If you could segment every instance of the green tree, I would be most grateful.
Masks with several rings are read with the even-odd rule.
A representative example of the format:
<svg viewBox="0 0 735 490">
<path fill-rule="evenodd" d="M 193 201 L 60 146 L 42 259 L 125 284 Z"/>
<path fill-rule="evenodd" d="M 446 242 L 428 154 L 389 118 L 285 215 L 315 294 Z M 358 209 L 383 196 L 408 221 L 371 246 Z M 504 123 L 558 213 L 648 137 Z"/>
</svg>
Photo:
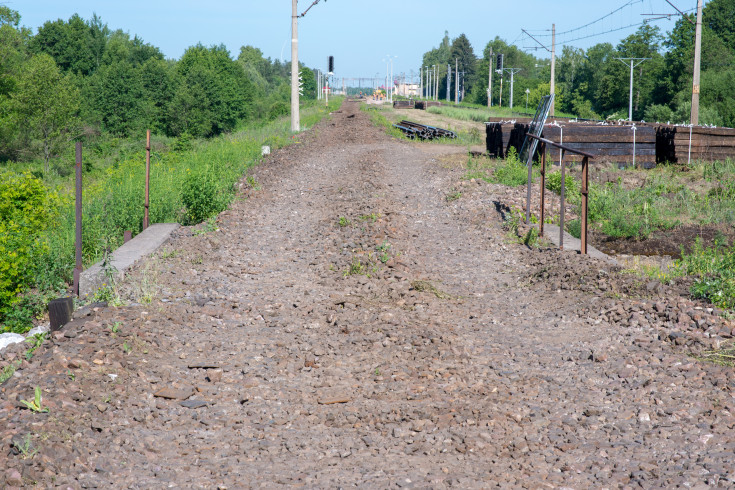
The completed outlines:
<svg viewBox="0 0 735 490">
<path fill-rule="evenodd" d="M 445 31 L 444 36 L 438 47 L 426 52 L 423 56 L 422 66 L 431 68 L 432 66 L 436 65 L 438 69 L 439 93 L 439 98 L 442 98 L 442 94 L 446 94 L 446 83 L 447 65 L 450 64 L 453 71 L 455 65 L 452 57 L 450 60 L 451 52 L 451 46 L 448 31 Z M 453 79 L 452 84 L 455 84 Z"/>
<path fill-rule="evenodd" d="M 717 34 L 731 52 L 735 52 L 735 0 L 710 0 L 704 8 L 703 13 L 703 23 L 708 29 Z"/>
<path fill-rule="evenodd" d="M 145 102 L 143 108 L 146 126 L 155 132 L 164 132 L 168 123 L 168 109 L 179 86 L 179 79 L 173 62 L 168 62 L 154 57 L 147 60 L 140 69 L 141 79 Z"/>
<path fill-rule="evenodd" d="M 41 54 L 33 57 L 25 64 L 23 73 L 19 80 L 17 90 L 13 96 L 16 113 L 22 125 L 27 128 L 30 133 L 41 140 L 45 167 L 45 172 L 49 171 L 49 159 L 59 144 L 76 127 L 79 93 L 67 77 L 63 76 L 52 58 L 46 54 Z"/>
<path fill-rule="evenodd" d="M 182 84 L 173 100 L 169 110 L 171 124 L 170 129 L 171 134 L 179 134 L 184 131 L 197 136 L 210 136 L 233 130 L 239 121 L 249 118 L 254 90 L 241 65 L 231 59 L 229 53 L 224 46 L 215 46 L 208 48 L 201 45 L 189 47 L 177 65 L 177 71 L 182 80 Z"/>
<path fill-rule="evenodd" d="M 104 129 L 117 136 L 128 136 L 142 129 L 144 112 L 144 92 L 140 70 L 134 67 L 127 61 L 118 61 L 108 65 L 104 65 L 89 79 L 85 89 L 85 98 L 87 105 L 85 113 L 87 118 L 101 125 Z"/>
<path fill-rule="evenodd" d="M 464 92 L 471 92 L 476 68 L 476 57 L 469 41 L 465 34 L 462 34 L 453 41 L 450 51 L 450 59 L 454 60 L 458 60 L 459 67 L 459 71 L 464 73 Z"/>
<path fill-rule="evenodd" d="M 69 71 L 83 75 L 87 75 L 93 72 L 97 66 L 96 56 L 92 49 L 92 38 L 90 28 L 79 15 L 75 14 L 66 22 L 60 19 L 46 22 L 32 39 L 30 44 L 31 50 L 35 53 L 48 53 L 63 71 Z"/>
<path fill-rule="evenodd" d="M 17 87 L 18 80 L 27 57 L 26 45 L 30 36 L 30 31 L 23 28 L 18 28 L 20 17 L 18 13 L 4 6 L 0 6 L 0 159 L 7 159 L 17 156 L 18 122 L 13 112 L 13 103 L 11 98 Z"/>
</svg>

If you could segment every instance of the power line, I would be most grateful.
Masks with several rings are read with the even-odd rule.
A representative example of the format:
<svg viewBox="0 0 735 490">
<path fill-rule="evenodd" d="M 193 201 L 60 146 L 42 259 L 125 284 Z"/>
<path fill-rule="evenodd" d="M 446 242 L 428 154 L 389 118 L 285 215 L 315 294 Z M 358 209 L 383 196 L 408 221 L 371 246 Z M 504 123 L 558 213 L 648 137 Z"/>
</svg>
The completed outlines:
<svg viewBox="0 0 735 490">
<path fill-rule="evenodd" d="M 643 3 L 643 0 L 628 0 L 624 5 L 595 20 L 581 26 L 558 33 L 557 32 L 557 36 L 560 36 L 578 31 L 589 27 L 608 18 L 624 9 L 629 6 L 639 3 Z M 552 34 L 539 34 L 538 37 L 550 37 Z M 550 30 L 545 30 L 543 31 L 547 32 Z"/>
<path fill-rule="evenodd" d="M 608 34 L 624 30 L 638 27 L 661 19 L 646 19 L 641 22 L 634 23 L 600 32 L 576 37 L 569 39 L 562 39 L 556 42 L 561 45 L 577 41 L 605 35 Z M 545 35 L 530 36 L 529 31 L 522 30 L 525 34 L 541 46 L 524 46 L 521 48 L 528 50 L 537 50 L 542 48 L 547 49 L 542 43 L 538 41 L 535 37 L 544 37 Z M 690 9 L 683 11 L 679 11 L 683 14 L 689 13 L 697 9 Z M 564 32 L 566 33 L 575 32 L 581 29 L 579 28 L 575 28 Z M 627 4 L 613 12 L 613 13 L 632 3 L 628 2 Z M 584 25 L 588 26 L 598 22 L 594 21 Z M 609 14 L 601 18 L 605 18 L 609 16 Z"/>
</svg>

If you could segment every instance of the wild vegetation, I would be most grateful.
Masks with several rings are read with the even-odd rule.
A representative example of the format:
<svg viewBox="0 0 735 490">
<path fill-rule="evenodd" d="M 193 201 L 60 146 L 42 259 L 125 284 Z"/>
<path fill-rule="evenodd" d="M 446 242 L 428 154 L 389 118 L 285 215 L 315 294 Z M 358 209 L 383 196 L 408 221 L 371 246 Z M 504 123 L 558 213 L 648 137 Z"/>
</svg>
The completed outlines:
<svg viewBox="0 0 735 490">
<path fill-rule="evenodd" d="M 75 15 L 68 20 L 47 21 L 35 34 L 20 25 L 20 15 L 7 7 L 0 6 L 0 241 L 0 331 L 26 331 L 35 316 L 43 312 L 47 299 L 63 292 L 71 280 L 74 257 L 73 173 L 75 140 L 83 143 L 84 194 L 83 258 L 86 265 L 99 259 L 105 251 L 121 244 L 125 229 L 137 233 L 142 229 L 144 177 L 144 132 L 150 128 L 153 134 L 150 221 L 196 224 L 222 211 L 235 196 L 235 184 L 261 156 L 261 145 L 279 147 L 293 141 L 288 123 L 290 66 L 263 57 L 259 49 L 245 45 L 235 61 L 223 46 L 191 46 L 179 60 L 165 60 L 160 50 L 120 30 L 112 30 L 96 16 L 86 21 Z M 304 96 L 303 127 L 312 126 L 330 110 Z M 311 70 L 303 68 L 306 95 L 315 93 Z M 331 110 L 341 101 L 335 97 Z"/>
<path fill-rule="evenodd" d="M 601 43 L 584 50 L 566 44 L 557 59 L 556 110 L 585 118 L 627 118 L 628 108 L 629 68 L 615 58 L 624 57 L 651 58 L 635 68 L 635 88 L 633 104 L 633 118 L 639 120 L 680 123 L 689 121 L 694 53 L 694 14 L 689 14 L 684 18 L 679 18 L 671 32 L 664 34 L 656 25 L 646 24 L 614 46 L 609 43 Z M 514 109 L 524 109 L 526 90 L 530 90 L 528 108 L 535 108 L 541 96 L 549 93 L 550 68 L 548 60 L 529 54 L 497 37 L 486 44 L 479 59 L 464 33 L 451 41 L 446 32 L 438 47 L 427 51 L 423 57 L 423 66 L 437 65 L 439 69 L 439 89 L 440 99 L 446 92 L 446 70 L 449 63 L 454 71 L 456 59 L 464 78 L 465 102 L 487 105 L 488 66 L 496 60 L 489 55 L 504 54 L 504 67 L 520 68 L 514 79 Z M 732 0 L 713 0 L 706 3 L 703 10 L 702 61 L 700 107 L 700 123 L 735 127 L 735 86 L 731 82 L 735 77 L 735 29 Z M 493 100 L 497 106 L 500 96 L 499 75 L 494 75 Z M 503 87 L 503 106 L 508 106 L 510 85 L 507 79 Z"/>
</svg>

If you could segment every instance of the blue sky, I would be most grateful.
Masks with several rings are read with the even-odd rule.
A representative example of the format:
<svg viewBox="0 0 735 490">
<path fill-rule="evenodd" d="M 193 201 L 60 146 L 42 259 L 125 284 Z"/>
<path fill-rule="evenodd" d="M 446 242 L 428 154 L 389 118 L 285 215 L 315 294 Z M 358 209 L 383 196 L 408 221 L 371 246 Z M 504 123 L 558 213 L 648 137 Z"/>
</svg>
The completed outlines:
<svg viewBox="0 0 735 490">
<path fill-rule="evenodd" d="M 496 36 L 523 47 L 536 45 L 520 32 L 523 28 L 538 36 L 548 35 L 553 21 L 559 33 L 588 24 L 618 9 L 619 11 L 588 27 L 559 36 L 559 41 L 578 39 L 568 44 L 584 48 L 600 42 L 616 42 L 635 31 L 635 27 L 604 33 L 643 21 L 643 13 L 665 14 L 675 12 L 664 0 L 528 0 L 522 1 L 436 0 L 408 1 L 396 0 L 322 0 L 303 18 L 299 19 L 299 60 L 312 67 L 325 68 L 327 55 L 335 56 L 335 75 L 347 77 L 371 77 L 385 74 L 387 55 L 395 56 L 394 73 L 417 71 L 423 52 L 438 45 L 447 29 L 451 39 L 465 32 L 478 56 L 487 43 Z M 46 20 L 67 19 L 75 13 L 88 20 L 94 11 L 113 29 L 122 29 L 160 48 L 167 57 L 179 58 L 187 47 L 200 42 L 206 45 L 225 44 L 235 58 L 241 45 L 256 45 L 267 57 L 290 59 L 290 30 L 291 2 L 287 0 L 28 0 L 3 0 L 5 5 L 20 12 L 22 24 L 35 32 Z M 682 11 L 696 7 L 696 0 L 672 0 Z M 672 18 L 655 21 L 664 30 L 670 30 L 676 20 Z M 299 13 L 307 8 L 313 0 L 299 0 Z M 537 56 L 548 57 L 547 51 L 533 51 Z M 538 37 L 541 42 L 550 42 L 550 37 Z"/>
</svg>

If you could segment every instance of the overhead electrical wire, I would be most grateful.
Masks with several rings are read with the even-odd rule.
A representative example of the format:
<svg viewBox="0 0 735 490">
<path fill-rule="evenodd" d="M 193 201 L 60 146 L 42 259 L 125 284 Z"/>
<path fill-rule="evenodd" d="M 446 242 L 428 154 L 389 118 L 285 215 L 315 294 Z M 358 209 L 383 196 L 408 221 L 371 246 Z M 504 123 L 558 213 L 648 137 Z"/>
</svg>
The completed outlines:
<svg viewBox="0 0 735 490">
<path fill-rule="evenodd" d="M 562 45 L 577 41 L 605 35 L 608 34 L 641 26 L 662 19 L 646 19 L 640 22 L 630 24 L 590 34 L 580 35 L 576 37 L 567 38 L 563 38 L 564 35 L 580 31 L 586 29 L 632 5 L 643 2 L 643 0 L 629 0 L 625 4 L 611 12 L 593 21 L 576 28 L 556 33 L 557 38 L 556 45 Z M 537 31 L 528 31 L 524 33 L 527 37 L 523 40 L 530 38 L 534 40 L 534 37 L 550 37 L 552 34 L 535 34 L 532 36 L 528 33 Z M 545 49 L 549 50 L 537 40 L 535 41 L 541 46 L 523 46 L 522 49 L 532 50 Z M 697 10 L 695 8 L 683 11 L 678 11 L 682 14 L 690 13 Z M 550 30 L 545 30 L 542 32 L 547 32 Z"/>
<path fill-rule="evenodd" d="M 608 18 L 624 9 L 629 6 L 639 3 L 643 3 L 644 0 L 629 0 L 620 7 L 597 19 L 581 26 L 565 31 L 555 33 L 557 36 L 561 36 L 575 32 L 589 27 Z M 551 37 L 553 34 L 538 34 L 537 37 Z M 549 28 L 544 30 L 540 32 L 550 32 Z M 537 31 L 528 31 L 531 32 L 539 32 Z"/>
</svg>

